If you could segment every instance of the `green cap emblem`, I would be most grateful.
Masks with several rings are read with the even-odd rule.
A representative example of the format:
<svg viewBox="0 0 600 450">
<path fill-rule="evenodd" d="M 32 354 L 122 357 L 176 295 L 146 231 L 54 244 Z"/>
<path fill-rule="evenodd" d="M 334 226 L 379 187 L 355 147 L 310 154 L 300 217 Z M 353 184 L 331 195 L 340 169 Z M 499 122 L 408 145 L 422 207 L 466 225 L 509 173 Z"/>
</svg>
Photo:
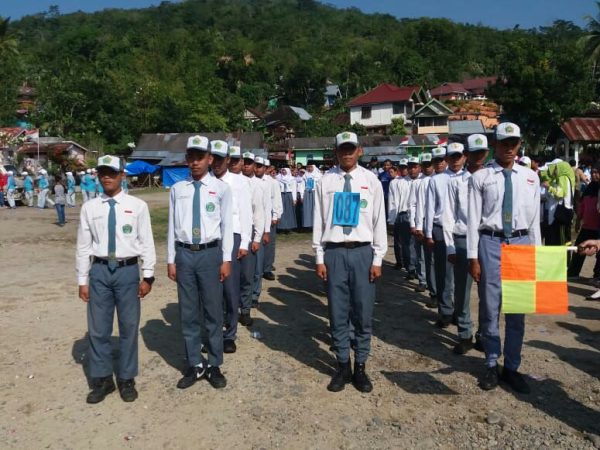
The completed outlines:
<svg viewBox="0 0 600 450">
<path fill-rule="evenodd" d="M 483 144 L 483 140 L 481 138 L 477 138 L 475 141 L 476 146 L 477 145 L 481 145 Z"/>
<path fill-rule="evenodd" d="M 209 212 L 213 212 L 215 210 L 215 206 L 214 203 L 210 202 L 206 204 L 206 211 Z"/>
<path fill-rule="evenodd" d="M 221 149 L 222 145 L 220 142 L 216 142 L 215 144 L 215 148 L 217 149 Z"/>
<path fill-rule="evenodd" d="M 103 163 L 106 164 L 110 164 L 112 160 L 113 159 L 109 156 L 105 156 L 102 160 Z"/>
<path fill-rule="evenodd" d="M 510 125 L 508 126 L 506 126 L 505 131 L 508 133 L 512 133 L 514 130 L 514 128 Z"/>
<path fill-rule="evenodd" d="M 192 142 L 194 145 L 198 145 L 202 142 L 201 141 L 199 137 L 195 137 Z"/>
<path fill-rule="evenodd" d="M 345 139 L 350 139 L 351 135 L 349 134 L 351 133 L 345 132 L 342 134 L 342 138 Z"/>
<path fill-rule="evenodd" d="M 122 230 L 124 234 L 131 234 L 133 229 L 131 225 L 129 224 L 125 224 L 124 226 L 123 224 Z"/>
</svg>

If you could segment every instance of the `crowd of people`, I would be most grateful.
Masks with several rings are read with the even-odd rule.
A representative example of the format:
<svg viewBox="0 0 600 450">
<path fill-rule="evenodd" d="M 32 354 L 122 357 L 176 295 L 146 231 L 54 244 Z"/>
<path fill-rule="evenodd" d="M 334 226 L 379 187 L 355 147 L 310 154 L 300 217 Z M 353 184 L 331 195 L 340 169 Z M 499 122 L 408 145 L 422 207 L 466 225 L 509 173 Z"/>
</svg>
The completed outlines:
<svg viewBox="0 0 600 450">
<path fill-rule="evenodd" d="M 177 287 L 182 334 L 188 366 L 176 387 L 185 390 L 204 378 L 215 388 L 225 388 L 227 381 L 220 369 L 225 353 L 236 353 L 238 326 L 253 325 L 252 308 L 259 306 L 263 279 L 275 280 L 274 267 L 277 234 L 301 227 L 312 228 L 316 275 L 325 282 L 333 353 L 338 365 L 326 389 L 339 393 L 349 382 L 362 393 L 374 389 L 366 368 L 370 347 L 376 290 L 388 244 L 388 233 L 392 233 L 396 270 L 403 270 L 417 292 L 426 293 L 426 306 L 438 309 L 437 327 L 457 326 L 455 353 L 462 355 L 475 348 L 484 354 L 480 388 L 491 391 L 502 381 L 518 393 L 530 393 L 529 384 L 519 371 L 525 323 L 523 314 L 507 314 L 503 348 L 498 321 L 501 309 L 500 252 L 502 244 L 555 245 L 570 241 L 572 211 L 578 207 L 581 229 L 577 242 L 586 254 L 599 247 L 598 235 L 598 170 L 577 174 L 568 163 L 520 157 L 521 131 L 515 123 L 501 123 L 489 143 L 487 135 L 475 134 L 397 162 L 358 164 L 362 153 L 357 134 L 348 131 L 335 136 L 335 166 L 323 173 L 315 166 L 276 169 L 268 159 L 223 142 L 196 135 L 188 139 L 185 158 L 191 175 L 170 188 L 167 245 L 167 274 Z M 140 316 L 140 302 L 152 289 L 156 259 L 150 216 L 146 203 L 124 192 L 123 160 L 110 155 L 99 158 L 96 178 L 103 190 L 82 204 L 78 231 L 76 261 L 80 298 L 86 303 L 90 346 L 89 361 L 93 387 L 86 400 L 96 404 L 117 388 L 124 402 L 136 400 L 135 378 L 138 374 L 137 338 Z M 120 349 L 115 387 L 110 342 L 115 308 L 119 321 Z M 471 283 L 477 283 L 479 299 L 477 322 L 471 317 Z M 571 259 L 568 275 L 576 276 L 581 268 L 583 254 Z M 498 361 L 503 354 L 505 360 L 501 371 Z M 59 188 L 54 197 L 67 196 Z"/>
</svg>

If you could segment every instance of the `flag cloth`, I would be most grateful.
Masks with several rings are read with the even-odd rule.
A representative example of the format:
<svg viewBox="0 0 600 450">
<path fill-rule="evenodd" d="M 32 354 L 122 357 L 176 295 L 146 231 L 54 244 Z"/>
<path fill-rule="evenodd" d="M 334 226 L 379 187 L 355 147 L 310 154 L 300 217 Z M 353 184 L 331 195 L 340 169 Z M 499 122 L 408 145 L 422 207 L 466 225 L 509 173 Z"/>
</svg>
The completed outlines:
<svg viewBox="0 0 600 450">
<path fill-rule="evenodd" d="M 501 278 L 502 300 L 502 312 L 506 314 L 568 314 L 567 265 L 567 248 L 558 246 L 509 245 L 503 244 L 501 250 Z"/>
</svg>

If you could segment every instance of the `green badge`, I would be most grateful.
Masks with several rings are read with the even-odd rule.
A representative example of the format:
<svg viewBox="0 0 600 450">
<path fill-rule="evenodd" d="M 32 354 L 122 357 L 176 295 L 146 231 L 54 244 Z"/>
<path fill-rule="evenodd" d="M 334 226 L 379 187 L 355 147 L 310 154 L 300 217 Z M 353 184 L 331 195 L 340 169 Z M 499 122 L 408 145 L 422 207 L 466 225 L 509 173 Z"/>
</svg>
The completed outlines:
<svg viewBox="0 0 600 450">
<path fill-rule="evenodd" d="M 122 230 L 124 234 L 131 234 L 133 229 L 131 225 L 129 224 L 125 224 L 124 226 L 123 224 Z"/>
<path fill-rule="evenodd" d="M 511 133 L 515 130 L 514 129 L 513 127 L 509 125 L 510 126 L 506 126 L 505 130 L 507 133 Z"/>
<path fill-rule="evenodd" d="M 365 199 L 362 199 L 360 202 L 360 207 L 363 209 L 367 207 L 368 203 L 369 202 Z"/>
<path fill-rule="evenodd" d="M 193 236 L 200 236 L 200 229 L 198 228 L 193 228 L 192 232 L 193 234 Z"/>
<path fill-rule="evenodd" d="M 342 134 L 342 138 L 345 139 L 349 139 L 351 137 L 350 134 L 351 133 L 346 132 Z"/>
<path fill-rule="evenodd" d="M 216 142 L 215 144 L 215 148 L 217 149 L 221 149 L 222 145 L 220 142 Z"/>
<path fill-rule="evenodd" d="M 112 160 L 113 159 L 109 156 L 105 156 L 102 160 L 103 163 L 106 164 L 110 164 Z"/>
<path fill-rule="evenodd" d="M 214 203 L 210 202 L 206 204 L 206 211 L 209 212 L 213 212 L 215 210 L 215 206 Z"/>
<path fill-rule="evenodd" d="M 477 138 L 475 141 L 476 146 L 477 145 L 481 145 L 483 144 L 483 140 L 481 138 Z"/>
</svg>

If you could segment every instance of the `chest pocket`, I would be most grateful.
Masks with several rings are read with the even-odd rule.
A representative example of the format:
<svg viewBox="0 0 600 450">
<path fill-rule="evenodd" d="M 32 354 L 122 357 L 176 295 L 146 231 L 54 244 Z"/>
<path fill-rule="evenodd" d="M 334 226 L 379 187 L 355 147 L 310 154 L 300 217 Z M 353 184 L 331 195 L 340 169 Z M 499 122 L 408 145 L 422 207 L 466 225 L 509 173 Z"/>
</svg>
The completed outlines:
<svg viewBox="0 0 600 450">
<path fill-rule="evenodd" d="M 361 189 L 360 196 L 360 211 L 361 215 L 370 214 L 373 209 L 373 199 L 374 197 L 370 191 L 365 189 Z"/>
<path fill-rule="evenodd" d="M 491 210 L 499 201 L 501 205 L 502 199 L 500 195 L 500 191 L 497 180 L 493 178 L 489 178 L 484 181 L 483 188 L 483 199 L 486 210 Z"/>
<path fill-rule="evenodd" d="M 213 195 L 209 194 L 205 200 L 202 205 L 202 209 L 201 214 L 206 214 L 206 216 L 212 219 L 220 216 L 220 199 L 217 195 Z"/>
<path fill-rule="evenodd" d="M 132 213 L 125 213 L 121 215 L 123 216 L 117 218 L 117 233 L 119 233 L 126 239 L 134 239 L 137 235 L 137 215 Z"/>
</svg>

